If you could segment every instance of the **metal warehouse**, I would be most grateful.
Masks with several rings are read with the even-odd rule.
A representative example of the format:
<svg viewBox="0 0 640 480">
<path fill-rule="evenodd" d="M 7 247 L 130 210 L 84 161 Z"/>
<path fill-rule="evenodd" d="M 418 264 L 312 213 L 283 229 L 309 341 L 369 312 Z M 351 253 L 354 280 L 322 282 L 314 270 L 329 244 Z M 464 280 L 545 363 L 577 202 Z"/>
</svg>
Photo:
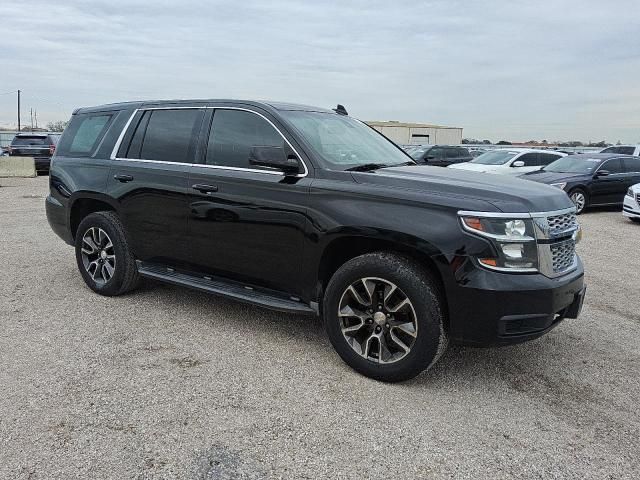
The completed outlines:
<svg viewBox="0 0 640 480">
<path fill-rule="evenodd" d="M 393 141 L 398 144 L 443 144 L 458 145 L 462 143 L 463 128 L 459 127 L 450 127 L 437 125 L 416 123 L 407 123 L 395 121 L 367 121 L 366 123 Z"/>
</svg>

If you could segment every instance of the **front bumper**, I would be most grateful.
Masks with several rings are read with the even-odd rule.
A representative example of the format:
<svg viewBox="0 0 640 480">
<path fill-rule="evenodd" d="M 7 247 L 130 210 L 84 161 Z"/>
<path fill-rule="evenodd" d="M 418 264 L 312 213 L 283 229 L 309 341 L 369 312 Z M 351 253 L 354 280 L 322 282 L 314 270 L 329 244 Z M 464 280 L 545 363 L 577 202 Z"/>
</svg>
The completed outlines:
<svg viewBox="0 0 640 480">
<path fill-rule="evenodd" d="M 449 330 L 451 340 L 455 343 L 476 346 L 493 346 L 519 343 L 540 337 L 556 326 L 565 318 L 577 318 L 580 313 L 585 294 L 584 273 L 582 263 L 578 257 L 576 270 L 557 278 L 548 278 L 541 274 L 515 274 L 489 271 L 475 266 L 471 260 L 467 259 L 448 280 L 444 280 L 447 295 Z"/>
<path fill-rule="evenodd" d="M 633 198 L 625 194 L 623 205 L 623 215 L 630 218 L 640 218 L 640 204 Z"/>
</svg>

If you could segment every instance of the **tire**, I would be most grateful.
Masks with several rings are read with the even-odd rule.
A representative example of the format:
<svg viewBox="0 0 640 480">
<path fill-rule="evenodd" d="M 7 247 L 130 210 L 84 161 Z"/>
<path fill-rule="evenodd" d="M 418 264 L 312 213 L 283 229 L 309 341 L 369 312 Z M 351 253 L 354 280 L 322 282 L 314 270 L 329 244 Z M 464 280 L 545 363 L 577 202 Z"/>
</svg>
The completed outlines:
<svg viewBox="0 0 640 480">
<path fill-rule="evenodd" d="M 139 276 L 135 260 L 128 243 L 124 228 L 117 214 L 110 211 L 103 211 L 90 214 L 82 220 L 77 230 L 75 240 L 75 249 L 78 268 L 87 286 L 97 293 L 106 296 L 113 296 L 123 294 L 136 288 L 139 282 Z"/>
<path fill-rule="evenodd" d="M 588 196 L 585 190 L 581 188 L 575 188 L 568 192 L 568 195 L 576 207 L 576 214 L 580 214 L 584 212 L 584 211 L 588 206 L 589 201 Z M 582 202 L 579 201 L 580 198 L 582 198 Z"/>
<path fill-rule="evenodd" d="M 634 223 L 640 223 L 640 218 L 636 218 L 630 217 L 630 220 Z"/>
<path fill-rule="evenodd" d="M 412 378 L 436 363 L 447 347 L 448 338 L 444 328 L 444 300 L 437 283 L 428 271 L 418 267 L 410 258 L 386 252 L 376 252 L 351 259 L 339 268 L 329 282 L 323 299 L 323 319 L 330 341 L 341 358 L 353 369 L 366 376 L 385 382 L 398 382 Z M 364 306 L 368 300 L 373 305 L 373 313 Z M 412 318 L 415 325 L 413 332 L 409 324 Z M 393 311 L 399 304 L 405 304 L 399 310 Z M 398 339 L 409 349 L 401 348 Z M 409 301 L 409 306 L 403 301 L 404 297 Z M 358 295 L 364 303 L 357 302 Z"/>
</svg>

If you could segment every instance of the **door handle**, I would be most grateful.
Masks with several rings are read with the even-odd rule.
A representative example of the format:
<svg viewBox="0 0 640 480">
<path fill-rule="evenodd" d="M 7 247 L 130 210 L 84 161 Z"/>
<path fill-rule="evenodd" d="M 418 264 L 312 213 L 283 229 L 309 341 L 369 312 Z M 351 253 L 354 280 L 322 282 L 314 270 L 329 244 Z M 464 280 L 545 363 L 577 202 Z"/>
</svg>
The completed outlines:
<svg viewBox="0 0 640 480">
<path fill-rule="evenodd" d="M 198 184 L 196 184 L 192 186 L 192 188 L 203 193 L 208 194 L 213 193 L 218 191 L 218 187 L 214 185 Z"/>
<path fill-rule="evenodd" d="M 134 179 L 133 176 L 124 174 L 116 174 L 115 176 L 114 174 L 114 179 L 122 183 L 124 183 L 132 181 Z"/>
</svg>

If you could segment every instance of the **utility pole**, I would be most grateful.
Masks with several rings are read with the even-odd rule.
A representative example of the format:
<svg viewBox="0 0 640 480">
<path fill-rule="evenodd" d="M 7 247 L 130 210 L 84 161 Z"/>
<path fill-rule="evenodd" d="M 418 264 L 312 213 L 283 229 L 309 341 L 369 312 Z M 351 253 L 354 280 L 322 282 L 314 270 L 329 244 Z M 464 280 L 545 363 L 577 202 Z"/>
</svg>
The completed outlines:
<svg viewBox="0 0 640 480">
<path fill-rule="evenodd" d="M 30 108 L 30 120 L 31 130 L 33 133 L 33 108 Z"/>
<path fill-rule="evenodd" d="M 37 111 L 37 108 L 34 112 L 35 122 L 35 126 L 37 130 L 38 128 Z"/>
<path fill-rule="evenodd" d="M 21 129 L 20 103 L 20 96 L 21 92 L 19 89 L 17 92 L 17 115 L 18 127 L 18 131 L 22 130 Z"/>
</svg>

